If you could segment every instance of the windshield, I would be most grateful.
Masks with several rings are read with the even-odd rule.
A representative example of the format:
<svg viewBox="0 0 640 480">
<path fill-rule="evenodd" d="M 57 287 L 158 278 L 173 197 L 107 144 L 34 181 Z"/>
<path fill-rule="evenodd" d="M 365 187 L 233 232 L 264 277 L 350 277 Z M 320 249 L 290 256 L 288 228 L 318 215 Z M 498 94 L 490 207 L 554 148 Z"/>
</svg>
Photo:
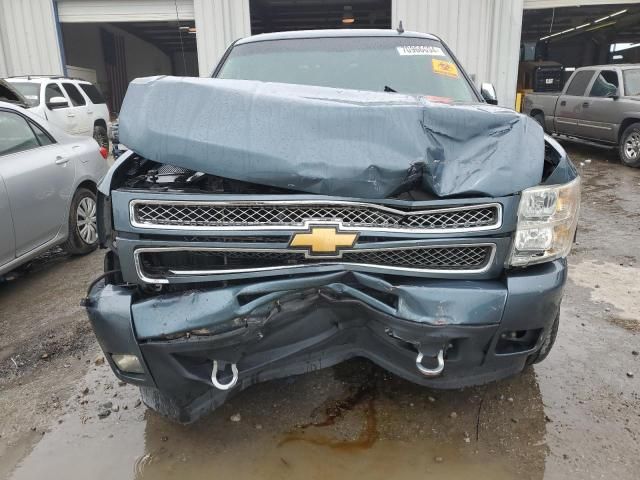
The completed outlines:
<svg viewBox="0 0 640 480">
<path fill-rule="evenodd" d="M 40 83 L 22 82 L 11 82 L 11 85 L 22 94 L 25 98 L 27 102 L 29 107 L 37 106 L 39 104 L 40 92 Z"/>
<path fill-rule="evenodd" d="M 640 69 L 630 69 L 626 70 L 623 70 L 623 74 L 625 90 L 625 95 L 630 96 L 640 96 Z"/>
<path fill-rule="evenodd" d="M 373 91 L 385 91 L 428 96 L 445 101 L 473 102 L 478 100 L 458 66 L 448 54 L 440 42 L 431 39 L 402 37 L 337 37 L 276 40 L 250 43 L 234 46 L 218 73 L 217 78 L 252 80 L 310 85 Z"/>
</svg>

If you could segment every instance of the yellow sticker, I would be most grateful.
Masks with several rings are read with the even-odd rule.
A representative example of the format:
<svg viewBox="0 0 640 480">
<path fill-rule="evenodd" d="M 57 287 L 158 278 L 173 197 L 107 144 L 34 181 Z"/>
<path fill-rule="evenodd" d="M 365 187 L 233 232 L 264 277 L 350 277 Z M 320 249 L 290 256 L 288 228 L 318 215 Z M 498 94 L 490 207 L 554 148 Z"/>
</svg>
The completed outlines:
<svg viewBox="0 0 640 480">
<path fill-rule="evenodd" d="M 456 65 L 453 63 L 448 61 L 436 59 L 432 59 L 432 66 L 434 73 L 454 78 L 458 78 L 458 71 Z"/>
</svg>

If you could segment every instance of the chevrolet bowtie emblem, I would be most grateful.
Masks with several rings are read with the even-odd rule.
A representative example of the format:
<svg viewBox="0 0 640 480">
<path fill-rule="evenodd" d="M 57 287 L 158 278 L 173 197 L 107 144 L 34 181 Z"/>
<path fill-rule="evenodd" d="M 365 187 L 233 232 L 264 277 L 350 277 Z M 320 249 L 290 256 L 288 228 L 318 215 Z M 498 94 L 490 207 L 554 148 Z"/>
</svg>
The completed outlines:
<svg viewBox="0 0 640 480">
<path fill-rule="evenodd" d="M 309 231 L 297 233 L 293 235 L 289 246 L 292 248 L 298 248 L 307 250 L 307 255 L 328 256 L 336 256 L 341 248 L 346 248 L 353 247 L 356 241 L 358 234 L 354 232 L 341 232 L 337 226 L 310 226 Z"/>
</svg>

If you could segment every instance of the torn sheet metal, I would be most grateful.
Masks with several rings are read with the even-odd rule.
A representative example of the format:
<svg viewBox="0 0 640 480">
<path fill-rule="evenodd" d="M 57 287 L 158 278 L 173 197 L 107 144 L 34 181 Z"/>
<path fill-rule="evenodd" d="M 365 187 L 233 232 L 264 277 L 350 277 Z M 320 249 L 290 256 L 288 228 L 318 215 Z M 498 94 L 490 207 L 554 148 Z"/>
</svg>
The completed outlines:
<svg viewBox="0 0 640 480">
<path fill-rule="evenodd" d="M 494 196 L 507 195 L 538 184 L 542 179 L 544 148 L 543 131 L 536 122 L 511 110 L 484 104 L 456 105 L 430 102 L 426 98 L 393 93 L 356 91 L 321 87 L 236 80 L 170 77 L 149 77 L 135 80 L 129 86 L 120 116 L 120 140 L 135 152 L 149 159 L 229 178 L 316 194 L 371 198 L 385 198 L 411 186 L 417 186 L 440 197 L 459 195 Z"/>
</svg>

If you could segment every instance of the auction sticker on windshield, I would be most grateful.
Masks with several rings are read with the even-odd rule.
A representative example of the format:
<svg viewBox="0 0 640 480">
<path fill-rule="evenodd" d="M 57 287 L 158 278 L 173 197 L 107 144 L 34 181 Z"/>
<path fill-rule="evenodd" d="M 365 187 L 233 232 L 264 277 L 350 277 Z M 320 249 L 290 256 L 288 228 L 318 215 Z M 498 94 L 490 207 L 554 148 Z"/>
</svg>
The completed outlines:
<svg viewBox="0 0 640 480">
<path fill-rule="evenodd" d="M 418 55 L 425 56 L 445 56 L 443 51 L 440 47 L 434 46 L 419 45 L 415 46 L 400 46 L 396 47 L 399 54 L 405 56 L 414 56 Z"/>
<path fill-rule="evenodd" d="M 434 73 L 454 78 L 458 78 L 458 70 L 455 64 L 451 62 L 443 60 L 436 59 L 432 59 L 432 68 Z"/>
</svg>

